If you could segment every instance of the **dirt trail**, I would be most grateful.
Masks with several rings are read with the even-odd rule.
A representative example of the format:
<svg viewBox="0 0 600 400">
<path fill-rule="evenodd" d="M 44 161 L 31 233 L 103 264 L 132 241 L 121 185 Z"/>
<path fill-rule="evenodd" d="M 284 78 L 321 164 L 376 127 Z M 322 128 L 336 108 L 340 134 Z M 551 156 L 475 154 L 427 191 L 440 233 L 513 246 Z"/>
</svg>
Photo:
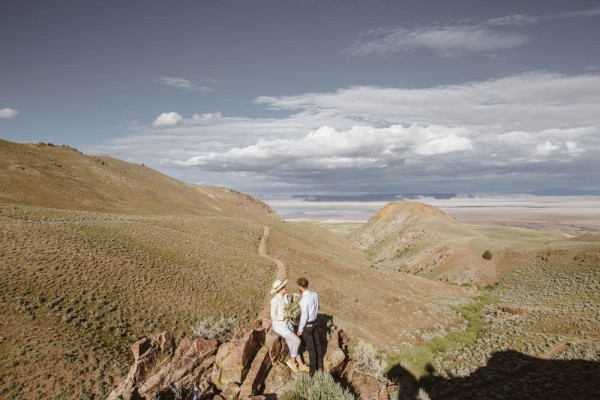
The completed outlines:
<svg viewBox="0 0 600 400">
<path fill-rule="evenodd" d="M 272 261 L 277 265 L 277 269 L 276 278 L 282 280 L 286 278 L 287 274 L 287 270 L 283 262 L 268 255 L 267 250 L 267 243 L 270 233 L 270 228 L 265 225 L 264 228 L 263 235 L 261 238 L 258 249 L 258 254 L 262 257 L 268 259 Z M 262 311 L 259 315 L 259 319 L 265 319 L 269 317 L 270 311 L 270 302 L 271 296 L 269 293 L 266 297 Z M 268 289 L 270 290 L 270 286 Z"/>
<path fill-rule="evenodd" d="M 570 343 L 570 340 L 566 340 L 561 342 L 560 342 L 555 345 L 544 354 L 541 358 L 548 360 L 561 351 Z"/>
<path fill-rule="evenodd" d="M 269 256 L 266 249 L 267 243 L 270 233 L 270 229 L 268 226 L 264 226 L 264 231 L 258 249 L 258 254 L 262 257 L 266 258 L 276 263 L 277 267 L 277 271 L 276 278 L 282 280 L 287 276 L 287 271 L 285 266 L 283 262 L 279 260 Z"/>
<path fill-rule="evenodd" d="M 544 354 L 541 358 L 549 360 L 565 348 L 567 345 L 572 344 L 586 342 L 600 342 L 600 337 L 595 337 L 589 339 L 573 338 L 567 339 L 563 341 L 556 344 Z"/>
</svg>

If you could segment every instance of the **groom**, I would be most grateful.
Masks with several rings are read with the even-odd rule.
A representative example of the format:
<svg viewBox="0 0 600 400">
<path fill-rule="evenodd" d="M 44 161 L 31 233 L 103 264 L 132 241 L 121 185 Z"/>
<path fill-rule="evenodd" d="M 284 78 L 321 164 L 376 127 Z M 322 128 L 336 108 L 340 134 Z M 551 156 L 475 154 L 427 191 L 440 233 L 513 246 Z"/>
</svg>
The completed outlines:
<svg viewBox="0 0 600 400">
<path fill-rule="evenodd" d="M 317 318 L 317 314 L 319 307 L 318 293 L 308 290 L 308 280 L 302 277 L 297 280 L 298 289 L 302 292 L 302 297 L 300 301 L 301 314 L 298 332 L 298 336 L 304 339 L 305 344 L 309 354 L 310 375 L 313 376 L 316 370 L 323 371 L 323 351 L 321 345 L 318 329 Z"/>
</svg>

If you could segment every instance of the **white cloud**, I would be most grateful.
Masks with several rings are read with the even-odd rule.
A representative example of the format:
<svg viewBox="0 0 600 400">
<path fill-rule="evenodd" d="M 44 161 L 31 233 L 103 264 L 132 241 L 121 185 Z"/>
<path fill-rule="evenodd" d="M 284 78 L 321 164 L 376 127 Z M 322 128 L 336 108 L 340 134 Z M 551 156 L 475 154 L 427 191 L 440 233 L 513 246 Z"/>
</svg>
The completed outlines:
<svg viewBox="0 0 600 400">
<path fill-rule="evenodd" d="M 165 112 L 167 113 L 162 113 L 153 121 L 152 126 L 157 127 L 155 128 L 171 127 L 179 125 L 183 119 L 182 115 L 176 112 Z"/>
<path fill-rule="evenodd" d="M 494 18 L 487 21 L 487 24 L 497 26 L 516 26 L 521 25 L 534 24 L 540 22 L 542 19 L 538 16 L 531 16 L 516 14 L 514 15 L 509 15 L 501 17 Z"/>
<path fill-rule="evenodd" d="M 487 21 L 487 24 L 497 26 L 509 26 L 528 25 L 552 21 L 559 19 L 584 18 L 600 16 L 600 7 L 596 7 L 591 9 L 542 15 L 522 15 L 518 14 L 505 16 L 491 19 Z"/>
<path fill-rule="evenodd" d="M 576 142 L 568 141 L 564 143 L 568 154 L 572 154 L 577 155 L 581 154 L 585 152 L 585 150 L 581 149 Z"/>
<path fill-rule="evenodd" d="M 10 108 L 2 108 L 4 109 L 0 109 L 0 119 L 8 119 L 16 117 L 19 112 L 18 110 Z"/>
<path fill-rule="evenodd" d="M 539 156 L 548 156 L 552 154 L 554 152 L 560 148 L 556 145 L 549 141 L 546 141 L 542 143 L 537 144 L 535 150 L 534 155 Z"/>
<path fill-rule="evenodd" d="M 505 133 L 514 130 L 539 130 L 557 128 L 562 129 L 596 125 L 599 121 L 598 110 L 600 106 L 600 74 L 568 76 L 541 72 L 521 74 L 488 81 L 418 89 L 386 88 L 363 86 L 322 93 L 310 93 L 294 96 L 270 97 L 263 96 L 256 99 L 257 103 L 273 109 L 290 110 L 328 111 L 377 123 L 417 123 L 427 125 L 436 124 L 450 126 L 485 126 L 488 131 Z"/>
<path fill-rule="evenodd" d="M 193 120 L 207 123 L 214 122 L 218 121 L 218 120 L 222 119 L 222 114 L 219 112 L 214 112 L 212 113 L 211 113 L 194 114 L 192 118 Z"/>
<path fill-rule="evenodd" d="M 564 186 L 595 179 L 592 173 L 600 168 L 600 74 L 566 75 L 537 72 L 510 76 L 488 81 L 413 89 L 361 86 L 320 93 L 309 93 L 293 96 L 256 98 L 256 105 L 289 112 L 286 116 L 274 118 L 250 118 L 228 117 L 215 113 L 196 114 L 188 119 L 173 111 L 171 118 L 163 117 L 165 124 L 155 122 L 152 127 L 138 126 L 134 134 L 114 140 L 96 151 L 160 166 L 168 172 L 192 181 L 201 180 L 248 190 L 266 191 L 270 187 L 317 187 L 325 189 L 354 186 L 384 188 L 406 184 L 425 185 L 448 185 L 480 179 L 490 182 L 503 181 L 510 185 L 529 178 L 534 185 L 542 184 L 540 176 L 560 175 Z M 553 180 L 553 186 L 561 185 L 561 181 Z"/>
<path fill-rule="evenodd" d="M 469 150 L 473 148 L 469 139 L 459 134 L 461 130 L 438 126 L 427 127 L 415 125 L 404 127 L 400 125 L 394 125 L 387 128 L 376 128 L 365 126 L 356 126 L 344 131 L 339 131 L 332 127 L 324 126 L 298 139 L 288 139 L 260 140 L 256 143 L 242 148 L 237 147 L 221 153 L 210 152 L 182 161 L 165 161 L 165 164 L 190 167 L 197 166 L 213 170 L 256 171 L 264 171 L 272 169 L 286 170 L 343 169 L 381 168 L 402 162 L 407 158 L 419 156 L 429 156 Z"/>
<path fill-rule="evenodd" d="M 453 26 L 427 27 L 412 29 L 401 27 L 375 30 L 362 34 L 344 53 L 357 56 L 363 56 L 375 54 L 385 55 L 425 48 L 432 50 L 443 56 L 456 56 L 471 52 L 484 52 L 512 48 L 526 44 L 529 40 L 528 36 L 518 33 L 497 31 L 483 26 L 455 25 Z"/>
<path fill-rule="evenodd" d="M 167 76 L 159 78 L 159 81 L 165 85 L 175 88 L 184 90 L 188 91 L 211 92 L 215 91 L 215 89 L 207 86 L 201 85 L 191 80 L 185 78 L 179 77 L 171 77 Z M 218 81 L 210 79 L 208 82 L 213 83 L 217 83 Z"/>
<path fill-rule="evenodd" d="M 470 139 L 452 134 L 446 136 L 435 138 L 419 146 L 415 152 L 420 155 L 429 155 L 444 154 L 459 151 L 473 150 L 473 146 Z"/>
<path fill-rule="evenodd" d="M 419 49 L 429 49 L 442 56 L 447 57 L 459 56 L 466 53 L 485 52 L 492 52 L 509 49 L 525 45 L 530 41 L 530 37 L 522 33 L 506 30 L 510 27 L 538 24 L 560 19 L 585 18 L 600 16 L 600 6 L 592 9 L 543 15 L 528 15 L 516 14 L 493 18 L 486 21 L 415 27 L 404 25 L 393 27 L 376 29 L 360 33 L 358 38 L 342 53 L 355 56 L 386 55 L 413 51 Z"/>
</svg>

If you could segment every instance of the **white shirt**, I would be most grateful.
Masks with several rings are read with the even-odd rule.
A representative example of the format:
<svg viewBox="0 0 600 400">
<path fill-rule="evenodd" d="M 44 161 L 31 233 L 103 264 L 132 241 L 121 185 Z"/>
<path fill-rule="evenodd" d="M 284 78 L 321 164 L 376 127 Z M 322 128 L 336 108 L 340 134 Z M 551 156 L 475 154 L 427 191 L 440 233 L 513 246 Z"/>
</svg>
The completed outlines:
<svg viewBox="0 0 600 400">
<path fill-rule="evenodd" d="M 319 302 L 317 293 L 309 290 L 303 291 L 302 297 L 300 301 L 301 315 L 298 331 L 302 332 L 307 322 L 312 322 L 316 320 L 319 307 Z"/>
</svg>

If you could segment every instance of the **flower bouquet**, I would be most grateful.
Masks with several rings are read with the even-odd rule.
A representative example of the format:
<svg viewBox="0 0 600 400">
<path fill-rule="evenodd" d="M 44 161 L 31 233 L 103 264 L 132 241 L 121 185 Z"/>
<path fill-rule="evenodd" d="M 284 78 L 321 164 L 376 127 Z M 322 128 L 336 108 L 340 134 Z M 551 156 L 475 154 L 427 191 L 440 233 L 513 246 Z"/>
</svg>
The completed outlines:
<svg viewBox="0 0 600 400">
<path fill-rule="evenodd" d="M 284 306 L 284 314 L 287 319 L 294 324 L 297 324 L 297 321 L 300 315 L 301 310 L 299 302 L 296 301 L 291 301 Z M 295 300 L 295 296 L 294 299 Z"/>
<path fill-rule="evenodd" d="M 286 304 L 284 308 L 284 314 L 289 320 L 293 321 L 297 319 L 297 318 L 300 314 L 300 307 L 299 303 L 289 302 L 291 303 Z"/>
</svg>

